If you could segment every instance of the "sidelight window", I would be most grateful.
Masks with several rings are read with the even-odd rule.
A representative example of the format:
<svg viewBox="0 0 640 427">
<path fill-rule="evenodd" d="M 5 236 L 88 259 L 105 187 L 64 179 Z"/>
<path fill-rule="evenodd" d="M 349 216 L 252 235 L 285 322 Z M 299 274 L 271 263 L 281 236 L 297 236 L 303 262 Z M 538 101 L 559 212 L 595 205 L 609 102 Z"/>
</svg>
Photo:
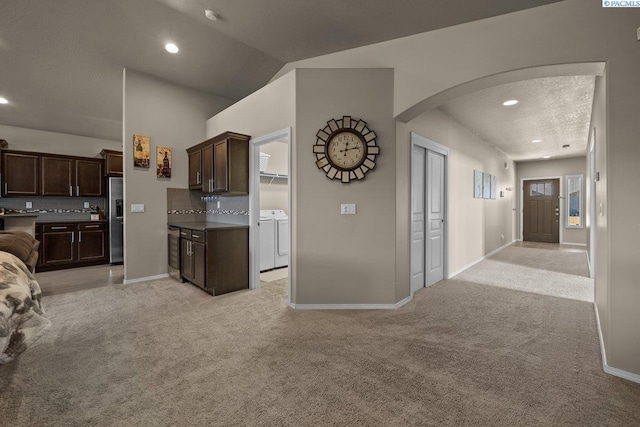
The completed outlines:
<svg viewBox="0 0 640 427">
<path fill-rule="evenodd" d="M 566 228 L 583 228 L 583 215 L 582 211 L 583 201 L 583 175 L 571 175 L 566 177 L 567 189 L 567 195 L 566 199 L 567 203 L 567 215 Z"/>
</svg>

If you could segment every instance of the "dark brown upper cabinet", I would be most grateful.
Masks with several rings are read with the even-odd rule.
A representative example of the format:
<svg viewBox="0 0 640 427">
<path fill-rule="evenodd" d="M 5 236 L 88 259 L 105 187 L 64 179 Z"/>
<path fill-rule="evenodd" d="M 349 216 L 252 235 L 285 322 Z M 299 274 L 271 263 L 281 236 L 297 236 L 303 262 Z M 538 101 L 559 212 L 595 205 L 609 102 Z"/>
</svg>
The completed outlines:
<svg viewBox="0 0 640 427">
<path fill-rule="evenodd" d="M 4 174 L 3 178 L 2 195 L 7 196 L 25 195 L 30 196 L 39 195 L 39 179 L 40 174 L 39 163 L 39 156 L 36 154 L 32 154 L 16 152 L 9 152 L 3 151 L 2 156 L 2 169 Z"/>
<path fill-rule="evenodd" d="M 119 177 L 123 176 L 123 157 L 122 152 L 113 150 L 103 149 L 100 154 L 104 159 L 104 166 L 105 176 L 112 177 Z"/>
<path fill-rule="evenodd" d="M 205 193 L 228 195 L 243 195 L 249 193 L 249 144 L 250 136 L 231 132 L 226 132 L 188 149 L 189 159 L 189 189 L 198 189 Z M 199 184 L 194 178 L 200 177 Z M 199 156 L 199 161 L 194 160 Z"/>
<path fill-rule="evenodd" d="M 201 189 L 202 185 L 202 179 L 201 150 L 196 150 L 188 153 L 189 169 L 189 189 Z"/>
<path fill-rule="evenodd" d="M 69 196 L 92 197 L 100 197 L 104 196 L 103 172 L 103 161 L 98 159 L 85 159 L 42 155 L 41 160 L 41 195 L 46 196 Z"/>
</svg>

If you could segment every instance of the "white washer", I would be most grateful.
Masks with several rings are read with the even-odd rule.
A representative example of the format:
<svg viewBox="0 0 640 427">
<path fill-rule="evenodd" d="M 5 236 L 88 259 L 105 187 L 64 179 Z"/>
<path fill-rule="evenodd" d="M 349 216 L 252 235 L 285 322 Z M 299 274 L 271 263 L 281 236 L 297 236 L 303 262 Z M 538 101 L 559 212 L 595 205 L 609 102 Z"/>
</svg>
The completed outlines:
<svg viewBox="0 0 640 427">
<path fill-rule="evenodd" d="M 272 218 L 264 217 L 261 210 L 260 223 L 260 271 L 270 270 L 275 267 L 275 227 L 276 221 Z"/>
<path fill-rule="evenodd" d="M 274 220 L 273 238 L 273 264 L 273 268 L 283 267 L 288 265 L 289 245 L 289 238 L 288 215 L 282 210 L 260 210 L 261 221 L 266 218 Z M 263 233 L 265 233 L 265 245 L 269 244 L 267 241 L 266 233 L 267 226 L 264 231 L 261 228 L 261 247 L 263 246 L 262 239 Z M 261 253 L 261 270 L 262 268 L 262 251 Z"/>
</svg>

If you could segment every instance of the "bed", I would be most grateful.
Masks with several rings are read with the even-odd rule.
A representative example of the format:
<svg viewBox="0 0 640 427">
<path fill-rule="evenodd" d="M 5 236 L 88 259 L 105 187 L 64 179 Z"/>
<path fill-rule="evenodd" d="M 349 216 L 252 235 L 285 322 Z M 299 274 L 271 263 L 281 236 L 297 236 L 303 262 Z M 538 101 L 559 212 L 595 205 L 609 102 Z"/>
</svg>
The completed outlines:
<svg viewBox="0 0 640 427">
<path fill-rule="evenodd" d="M 33 274 L 37 257 L 39 242 L 27 233 L 19 232 L 0 232 L 0 365 L 11 361 L 39 339 L 50 326 L 50 321 L 46 318 L 42 304 L 40 288 Z"/>
</svg>

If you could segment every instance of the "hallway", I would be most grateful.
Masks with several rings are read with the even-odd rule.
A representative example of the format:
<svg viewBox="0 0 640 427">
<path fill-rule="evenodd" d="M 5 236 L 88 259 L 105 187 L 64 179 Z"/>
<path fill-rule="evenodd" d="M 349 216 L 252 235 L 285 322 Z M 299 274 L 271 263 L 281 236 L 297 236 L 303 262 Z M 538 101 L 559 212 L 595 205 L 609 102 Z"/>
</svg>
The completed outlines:
<svg viewBox="0 0 640 427">
<path fill-rule="evenodd" d="M 594 302 L 594 282 L 589 276 L 589 270 L 587 254 L 584 248 L 580 246 L 529 242 L 516 242 L 454 277 L 453 279 L 462 281 L 538 294 L 571 299 L 588 302 Z"/>
</svg>

